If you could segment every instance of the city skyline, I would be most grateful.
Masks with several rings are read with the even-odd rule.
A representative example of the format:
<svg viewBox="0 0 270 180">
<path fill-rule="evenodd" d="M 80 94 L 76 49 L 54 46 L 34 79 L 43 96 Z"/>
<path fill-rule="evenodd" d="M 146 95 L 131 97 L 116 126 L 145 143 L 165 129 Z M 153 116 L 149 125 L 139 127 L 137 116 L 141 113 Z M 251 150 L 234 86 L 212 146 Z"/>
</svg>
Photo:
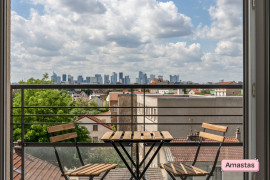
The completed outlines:
<svg viewBox="0 0 270 180">
<path fill-rule="evenodd" d="M 130 0 L 108 1 L 104 0 L 90 1 L 77 1 L 75 7 L 72 1 L 33 1 L 11 1 L 11 83 L 29 79 L 30 77 L 42 78 L 42 73 L 55 71 L 61 74 L 65 73 L 72 74 L 76 77 L 81 74 L 104 74 L 104 72 L 128 72 L 131 79 L 136 79 L 138 70 L 149 74 L 162 75 L 167 78 L 171 74 L 178 74 L 183 79 L 198 82 L 217 81 L 221 79 L 243 81 L 243 23 L 242 0 L 229 1 L 219 0 L 175 0 L 171 1 L 163 0 Z"/>
<path fill-rule="evenodd" d="M 128 74 L 125 74 L 125 72 L 112 72 L 111 75 L 104 73 L 106 74 L 96 74 L 91 76 L 89 75 L 83 76 L 85 75 L 78 75 L 77 78 L 70 74 L 65 73 L 60 75 L 55 72 L 53 72 L 51 76 L 49 73 L 50 79 L 51 80 L 52 80 L 57 84 L 66 83 L 64 82 L 71 84 L 119 84 L 117 83 L 124 84 L 135 84 L 133 83 L 140 84 L 150 84 L 152 80 L 152 79 L 156 78 L 157 79 L 161 79 L 165 81 L 174 82 L 181 82 L 180 78 L 179 80 L 179 75 L 169 75 L 169 79 L 163 78 L 163 76 L 161 75 L 157 75 L 157 76 L 153 74 L 147 75 L 147 73 L 145 72 L 139 71 L 138 73 L 138 77 L 135 79 L 131 79 Z"/>
</svg>

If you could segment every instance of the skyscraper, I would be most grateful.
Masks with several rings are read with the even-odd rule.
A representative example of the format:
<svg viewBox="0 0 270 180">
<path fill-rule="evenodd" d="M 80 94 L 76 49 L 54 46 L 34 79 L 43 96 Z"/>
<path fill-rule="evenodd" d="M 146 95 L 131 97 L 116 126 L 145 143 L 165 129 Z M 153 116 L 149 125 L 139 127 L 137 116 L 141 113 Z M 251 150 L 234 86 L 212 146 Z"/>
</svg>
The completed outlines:
<svg viewBox="0 0 270 180">
<path fill-rule="evenodd" d="M 105 74 L 104 77 L 104 84 L 109 84 L 110 82 L 109 77 L 110 76 Z"/>
<path fill-rule="evenodd" d="M 51 77 L 51 81 L 54 81 L 52 82 L 57 83 L 57 75 L 54 71 L 53 74 Z"/>
<path fill-rule="evenodd" d="M 61 84 L 61 76 L 57 76 L 56 84 L 57 82 L 57 84 Z"/>
<path fill-rule="evenodd" d="M 145 73 L 143 73 L 142 82 L 140 83 L 144 84 L 147 84 L 147 74 Z"/>
<path fill-rule="evenodd" d="M 139 76 L 137 84 L 138 82 L 138 84 L 142 84 L 143 82 L 143 72 L 141 71 L 139 71 Z"/>
<path fill-rule="evenodd" d="M 125 84 L 130 84 L 130 79 L 128 75 L 126 76 L 125 77 Z"/>
<path fill-rule="evenodd" d="M 116 84 L 117 82 L 117 73 L 113 72 L 111 78 L 111 84 Z"/>
<path fill-rule="evenodd" d="M 62 81 L 65 82 L 67 81 L 66 76 L 66 74 L 63 74 L 62 77 Z"/>
<path fill-rule="evenodd" d="M 79 75 L 77 79 L 77 83 L 79 84 L 83 82 L 83 76 L 81 75 Z"/>
<path fill-rule="evenodd" d="M 123 72 L 119 72 L 119 82 L 123 84 L 124 84 Z"/>
<path fill-rule="evenodd" d="M 90 83 L 90 77 L 88 75 L 86 78 L 86 83 Z"/>
<path fill-rule="evenodd" d="M 95 74 L 95 76 L 97 79 L 97 83 L 99 84 L 103 84 L 103 80 L 101 74 Z"/>
<path fill-rule="evenodd" d="M 179 82 L 179 75 L 170 75 L 170 82 Z"/>
</svg>

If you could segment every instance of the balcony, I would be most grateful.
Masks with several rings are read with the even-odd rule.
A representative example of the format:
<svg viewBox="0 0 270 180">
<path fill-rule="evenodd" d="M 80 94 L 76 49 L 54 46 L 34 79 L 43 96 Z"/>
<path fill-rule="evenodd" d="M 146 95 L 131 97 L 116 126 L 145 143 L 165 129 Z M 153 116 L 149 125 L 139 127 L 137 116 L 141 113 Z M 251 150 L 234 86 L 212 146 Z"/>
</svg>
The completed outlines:
<svg viewBox="0 0 270 180">
<path fill-rule="evenodd" d="M 80 129 L 90 131 L 87 137 L 77 143 L 80 148 L 85 163 L 118 163 L 118 167 L 109 173 L 106 179 L 130 179 L 131 175 L 110 144 L 101 141 L 99 137 L 107 131 L 123 130 L 138 131 L 169 131 L 175 139 L 169 143 L 165 143 L 158 155 L 153 161 L 145 175 L 145 179 L 170 179 L 166 172 L 158 167 L 160 163 L 179 161 L 192 163 L 198 143 L 198 138 L 197 134 L 201 129 L 202 122 L 224 125 L 229 127 L 220 155 L 213 179 L 227 178 L 234 179 L 244 178 L 242 173 L 225 173 L 221 171 L 220 164 L 222 159 L 242 159 L 244 154 L 244 131 L 243 126 L 245 122 L 243 115 L 243 96 L 231 96 L 223 97 L 177 94 L 177 89 L 243 89 L 242 85 L 12 85 L 11 120 L 11 132 L 13 136 L 10 147 L 12 151 L 11 174 L 12 179 L 41 179 L 45 178 L 52 179 L 63 179 L 57 164 L 52 143 L 47 142 L 47 133 L 39 130 L 52 125 L 74 122 Z M 29 104 L 39 104 L 35 102 L 30 103 L 29 93 L 35 94 L 39 90 L 49 90 L 49 89 L 57 91 L 59 96 L 65 94 L 76 89 L 90 90 L 97 95 L 105 94 L 101 99 L 107 103 L 99 104 L 98 99 L 91 106 L 91 99 L 83 106 L 76 106 L 76 104 L 66 105 L 52 106 L 48 103 L 48 106 L 29 106 Z M 60 153 L 60 158 L 63 162 L 65 170 L 69 170 L 79 166 L 79 159 L 75 154 L 75 142 L 55 143 Z M 211 168 L 219 143 L 205 139 L 198 157 L 198 166 L 207 171 Z M 144 157 L 146 151 L 150 148 L 151 143 L 140 146 L 140 158 Z M 158 89 L 165 90 L 174 90 L 175 94 L 161 95 L 153 91 Z M 134 144 L 124 144 L 129 148 L 129 152 L 134 159 Z M 40 96 L 40 102 L 50 102 L 55 99 Z M 76 99 L 67 94 L 71 101 L 80 101 L 86 97 Z"/>
</svg>

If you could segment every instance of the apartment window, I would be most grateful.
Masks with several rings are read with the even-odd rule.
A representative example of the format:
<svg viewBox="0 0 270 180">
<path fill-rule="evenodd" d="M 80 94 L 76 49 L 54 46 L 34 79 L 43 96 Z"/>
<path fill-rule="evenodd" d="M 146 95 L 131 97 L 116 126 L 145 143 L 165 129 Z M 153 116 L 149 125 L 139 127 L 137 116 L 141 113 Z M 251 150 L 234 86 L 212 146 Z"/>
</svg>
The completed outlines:
<svg viewBox="0 0 270 180">
<path fill-rule="evenodd" d="M 98 131 L 98 125 L 93 125 L 93 131 Z"/>
</svg>

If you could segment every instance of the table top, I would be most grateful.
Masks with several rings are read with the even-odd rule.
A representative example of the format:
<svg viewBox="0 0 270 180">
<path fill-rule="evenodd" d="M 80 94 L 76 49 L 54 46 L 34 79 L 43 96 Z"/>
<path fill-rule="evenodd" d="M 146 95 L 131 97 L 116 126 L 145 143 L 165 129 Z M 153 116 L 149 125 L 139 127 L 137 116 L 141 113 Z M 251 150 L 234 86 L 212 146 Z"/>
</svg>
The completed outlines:
<svg viewBox="0 0 270 180">
<path fill-rule="evenodd" d="M 123 142 L 158 142 L 162 141 L 169 142 L 174 139 L 168 131 L 155 131 L 151 132 L 147 131 L 142 132 L 140 131 L 133 131 L 135 132 L 129 131 L 117 131 L 115 132 L 106 132 L 101 139 L 102 140 L 105 142 L 109 142 L 111 141 L 118 142 L 116 141 Z"/>
</svg>

